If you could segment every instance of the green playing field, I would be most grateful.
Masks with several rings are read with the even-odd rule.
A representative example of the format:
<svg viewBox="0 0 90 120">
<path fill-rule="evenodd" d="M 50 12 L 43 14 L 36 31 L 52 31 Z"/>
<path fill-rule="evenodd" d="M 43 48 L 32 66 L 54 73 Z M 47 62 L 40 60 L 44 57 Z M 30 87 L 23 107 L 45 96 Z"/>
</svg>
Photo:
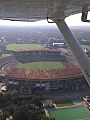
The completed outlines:
<svg viewBox="0 0 90 120">
<path fill-rule="evenodd" d="M 90 114 L 84 107 L 78 106 L 80 107 L 71 108 L 67 108 L 59 109 L 51 110 L 50 109 L 49 114 L 52 119 L 54 116 L 55 120 L 84 120 L 85 118 L 85 120 L 89 118 L 90 120 Z"/>
<path fill-rule="evenodd" d="M 82 45 L 82 49 L 83 47 L 85 49 L 86 47 L 89 51 L 90 49 L 90 45 Z"/>
<path fill-rule="evenodd" d="M 64 67 L 64 66 L 61 62 L 57 62 L 47 61 L 45 62 L 32 62 L 23 64 L 19 63 L 18 62 L 17 67 L 26 69 L 27 68 L 33 69 L 36 70 L 43 70 L 56 69 L 60 69 Z"/>
<path fill-rule="evenodd" d="M 26 50 L 24 49 L 34 50 L 43 49 L 43 46 L 38 44 L 8 44 L 10 45 L 6 45 L 6 49 L 9 50 Z"/>
</svg>

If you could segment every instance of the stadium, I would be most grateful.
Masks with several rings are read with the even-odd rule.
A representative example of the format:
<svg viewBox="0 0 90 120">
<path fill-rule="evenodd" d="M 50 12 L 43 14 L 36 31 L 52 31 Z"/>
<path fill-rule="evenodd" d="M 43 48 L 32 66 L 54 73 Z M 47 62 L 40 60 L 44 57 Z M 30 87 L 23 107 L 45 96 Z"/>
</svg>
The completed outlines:
<svg viewBox="0 0 90 120">
<path fill-rule="evenodd" d="M 70 64 L 67 58 L 67 55 L 63 54 L 62 56 L 61 51 L 62 50 L 52 49 L 44 49 L 38 50 L 22 50 L 12 51 L 12 56 L 7 57 L 0 59 L 1 67 L 4 74 L 3 79 L 6 79 L 4 80 L 8 81 L 8 85 L 9 89 L 15 89 L 21 93 L 19 94 L 31 94 L 31 91 L 34 89 L 39 89 L 37 88 L 47 91 L 59 90 L 62 91 L 69 91 L 74 90 L 72 91 L 77 91 L 88 88 L 89 87 L 78 65 Z M 26 63 L 28 66 L 32 64 L 36 65 L 34 64 L 37 63 L 39 64 L 39 67 L 41 63 L 44 64 L 43 68 L 39 68 L 37 70 L 35 67 L 34 69 L 32 65 L 30 69 L 30 67 L 26 67 Z M 22 63 L 24 66 L 24 67 L 21 65 Z M 30 64 L 27 64 L 28 63 Z M 52 67 L 49 67 L 50 66 Z M 2 80 L 2 77 L 1 78 Z"/>
</svg>

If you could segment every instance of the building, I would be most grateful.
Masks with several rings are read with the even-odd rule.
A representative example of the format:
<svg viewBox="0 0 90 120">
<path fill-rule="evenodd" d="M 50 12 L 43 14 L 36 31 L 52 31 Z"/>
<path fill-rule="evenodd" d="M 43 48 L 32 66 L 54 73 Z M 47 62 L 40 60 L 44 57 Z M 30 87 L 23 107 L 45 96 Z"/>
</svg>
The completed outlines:
<svg viewBox="0 0 90 120">
<path fill-rule="evenodd" d="M 33 50 L 29 51 L 14 51 L 13 54 L 15 58 L 11 59 L 7 58 L 0 59 L 1 67 L 3 66 L 3 68 L 5 64 L 7 64 L 4 69 L 6 69 L 5 72 L 6 73 L 5 76 L 0 76 L 1 80 L 4 79 L 6 82 L 7 80 L 8 88 L 10 89 L 14 89 L 20 92 L 20 94 L 27 94 L 31 95 L 32 91 L 35 89 L 40 89 L 46 91 L 60 90 L 61 91 L 77 91 L 89 88 L 88 84 L 83 75 L 83 74 L 78 66 L 79 65 L 70 65 L 67 60 L 65 56 L 63 55 L 61 55 L 60 51 L 54 50 Z M 50 60 L 63 61 L 66 65 L 66 67 L 62 69 L 46 71 L 44 70 L 39 70 L 35 71 L 30 69 L 29 70 L 25 70 L 18 68 L 15 67 L 13 68 L 7 65 L 10 65 L 10 62 L 12 67 L 12 62 L 10 61 L 13 61 L 15 65 L 15 59 L 16 59 L 19 61 L 24 62 L 31 61 L 35 61 Z M 9 64 L 6 63 L 8 62 Z"/>
</svg>

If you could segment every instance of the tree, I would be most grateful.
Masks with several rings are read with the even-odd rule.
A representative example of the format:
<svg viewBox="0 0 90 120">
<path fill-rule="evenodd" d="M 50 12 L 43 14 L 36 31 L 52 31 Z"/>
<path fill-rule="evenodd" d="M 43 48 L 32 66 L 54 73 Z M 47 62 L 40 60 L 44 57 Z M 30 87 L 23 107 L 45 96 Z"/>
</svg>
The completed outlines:
<svg viewBox="0 0 90 120">
<path fill-rule="evenodd" d="M 2 110 L 4 103 L 4 97 L 2 93 L 0 93 L 0 107 Z"/>
<path fill-rule="evenodd" d="M 42 120 L 50 120 L 49 117 L 48 117 L 45 115 L 43 115 L 41 119 Z"/>
<path fill-rule="evenodd" d="M 40 99 L 40 98 L 35 97 L 34 96 L 33 101 L 36 106 L 39 106 L 40 109 L 42 107 L 42 103 Z"/>
<path fill-rule="evenodd" d="M 16 112 L 15 112 L 13 116 L 13 120 L 29 120 L 29 118 L 27 112 L 24 110 L 20 110 Z"/>
</svg>

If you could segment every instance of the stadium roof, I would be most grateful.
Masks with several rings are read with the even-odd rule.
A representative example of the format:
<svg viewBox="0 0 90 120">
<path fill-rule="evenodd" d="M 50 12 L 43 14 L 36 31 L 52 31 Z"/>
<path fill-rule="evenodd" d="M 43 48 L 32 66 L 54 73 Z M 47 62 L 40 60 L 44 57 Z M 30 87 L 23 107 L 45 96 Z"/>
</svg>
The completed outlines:
<svg viewBox="0 0 90 120">
<path fill-rule="evenodd" d="M 21 52 L 37 52 L 41 51 L 42 53 L 42 51 L 46 52 L 50 51 L 51 52 L 59 52 L 61 50 L 59 49 L 50 49 L 46 48 L 48 49 L 36 49 L 38 50 L 31 49 L 33 50 L 29 49 L 19 50 L 19 49 L 11 51 L 14 52 L 18 52 L 16 53 Z"/>
</svg>

